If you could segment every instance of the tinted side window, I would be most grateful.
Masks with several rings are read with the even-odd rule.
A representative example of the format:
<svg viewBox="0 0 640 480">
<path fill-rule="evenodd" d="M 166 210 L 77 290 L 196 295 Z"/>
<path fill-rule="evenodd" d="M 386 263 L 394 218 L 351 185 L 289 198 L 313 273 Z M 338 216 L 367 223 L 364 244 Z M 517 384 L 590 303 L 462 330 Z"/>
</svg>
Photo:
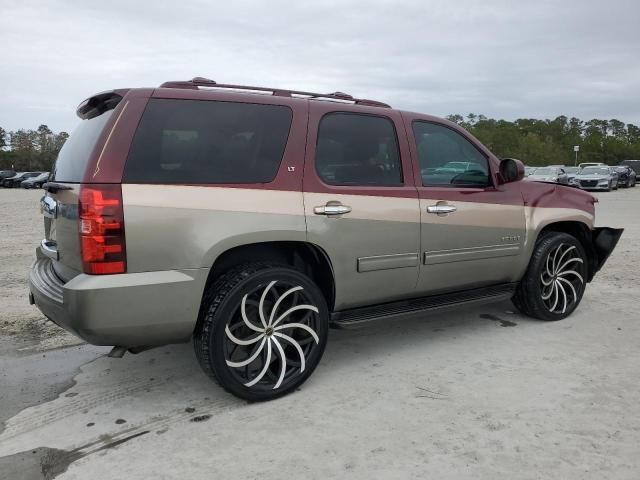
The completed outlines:
<svg viewBox="0 0 640 480">
<path fill-rule="evenodd" d="M 281 106 L 224 102 L 164 99 L 150 99 L 134 137 L 124 173 L 124 181 L 135 183 L 177 183 L 192 184 L 245 183 L 269 183 L 275 178 L 284 153 L 292 118 L 291 109 Z"/>
<path fill-rule="evenodd" d="M 382 117 L 348 113 L 331 113 L 324 116 L 320 123 L 317 142 L 315 167 L 318 174 L 325 183 L 333 185 L 356 185 L 395 186 L 402 185 L 402 174 L 399 150 L 394 126 L 390 120 Z"/>
<path fill-rule="evenodd" d="M 417 121 L 413 123 L 413 129 L 419 160 L 423 186 L 430 186 L 484 187 L 489 185 L 489 172 L 487 158 L 482 154 L 465 138 L 454 130 L 433 123 Z"/>
</svg>

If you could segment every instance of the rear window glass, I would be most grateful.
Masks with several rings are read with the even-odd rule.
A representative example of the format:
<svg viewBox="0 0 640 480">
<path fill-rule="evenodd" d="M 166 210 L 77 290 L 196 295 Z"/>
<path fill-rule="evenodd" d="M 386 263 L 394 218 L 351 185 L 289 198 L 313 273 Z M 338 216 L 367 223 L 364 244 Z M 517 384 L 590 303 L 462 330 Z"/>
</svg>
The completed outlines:
<svg viewBox="0 0 640 480">
<path fill-rule="evenodd" d="M 113 113 L 112 109 L 98 116 L 87 120 L 82 120 L 66 141 L 59 153 L 55 163 L 53 179 L 57 181 L 74 183 L 78 183 L 82 182 L 89 158 L 96 143 L 107 122 Z"/>
<path fill-rule="evenodd" d="M 193 184 L 244 183 L 268 183 L 274 179 L 279 168 L 287 141 L 292 118 L 291 110 L 283 106 L 224 102 L 165 99 L 151 99 L 148 104 L 134 138 L 124 172 L 124 181 L 132 183 L 170 183 Z"/>
</svg>

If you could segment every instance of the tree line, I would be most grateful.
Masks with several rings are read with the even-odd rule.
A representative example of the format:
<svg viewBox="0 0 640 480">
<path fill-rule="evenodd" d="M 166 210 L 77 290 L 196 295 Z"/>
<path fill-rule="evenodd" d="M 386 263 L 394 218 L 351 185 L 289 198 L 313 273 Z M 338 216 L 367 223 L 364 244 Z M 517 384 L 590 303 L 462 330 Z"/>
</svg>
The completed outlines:
<svg viewBox="0 0 640 480">
<path fill-rule="evenodd" d="M 616 119 L 606 120 L 593 119 L 586 122 L 574 117 L 559 116 L 553 120 L 523 119 L 512 121 L 490 119 L 482 115 L 478 115 L 472 113 L 464 117 L 458 114 L 446 117 L 468 130 L 495 154 L 501 158 L 518 158 L 528 165 L 539 166 L 555 164 L 573 165 L 575 161 L 574 146 L 579 146 L 578 162 L 601 162 L 615 166 L 625 159 L 640 159 L 640 128 L 632 124 L 626 124 Z"/>
<path fill-rule="evenodd" d="M 457 114 L 446 117 L 468 130 L 500 158 L 511 157 L 521 159 L 528 165 L 540 166 L 554 164 L 573 165 L 575 158 L 573 147 L 577 144 L 580 148 L 578 162 L 601 162 L 614 165 L 625 159 L 640 159 L 640 127 L 614 119 L 608 120 L 593 119 L 588 121 L 560 116 L 552 120 L 518 119 L 514 121 L 498 120 L 471 113 L 465 117 Z M 69 136 L 67 132 L 55 133 L 44 123 L 35 130 L 22 129 L 8 132 L 0 126 L 0 169 L 14 169 L 20 171 L 36 170 L 50 171 L 61 147 Z"/>
<path fill-rule="evenodd" d="M 67 132 L 54 133 L 48 126 L 43 124 L 35 130 L 23 129 L 8 132 L 0 126 L 0 169 L 13 169 L 17 171 L 51 171 L 58 153 L 69 136 Z"/>
</svg>

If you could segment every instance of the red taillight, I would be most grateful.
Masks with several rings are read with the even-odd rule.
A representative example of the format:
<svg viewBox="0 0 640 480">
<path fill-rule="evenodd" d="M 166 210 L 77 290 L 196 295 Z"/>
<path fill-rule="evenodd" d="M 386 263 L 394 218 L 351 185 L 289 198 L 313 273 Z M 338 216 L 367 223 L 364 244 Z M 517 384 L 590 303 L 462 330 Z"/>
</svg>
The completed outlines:
<svg viewBox="0 0 640 480">
<path fill-rule="evenodd" d="M 99 185 L 83 185 L 80 190 L 79 203 L 79 229 L 82 258 L 84 272 L 88 274 L 113 274 L 126 272 L 126 253 L 121 185 L 115 184 L 101 184 Z"/>
</svg>

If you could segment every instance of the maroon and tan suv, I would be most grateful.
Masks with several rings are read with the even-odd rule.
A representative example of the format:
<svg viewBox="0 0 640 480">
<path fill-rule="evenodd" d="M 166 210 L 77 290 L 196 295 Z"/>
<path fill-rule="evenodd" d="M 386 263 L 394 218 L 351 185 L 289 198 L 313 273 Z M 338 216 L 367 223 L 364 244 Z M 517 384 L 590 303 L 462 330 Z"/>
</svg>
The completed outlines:
<svg viewBox="0 0 640 480">
<path fill-rule="evenodd" d="M 194 338 L 196 354 L 204 370 L 230 392 L 248 400 L 266 400 L 289 392 L 304 382 L 321 360 L 330 324 L 342 326 L 456 305 L 510 299 L 522 313 L 544 320 L 560 320 L 575 311 L 589 282 L 615 247 L 622 230 L 594 227 L 594 196 L 562 185 L 520 181 L 525 171 L 521 162 L 511 159 L 499 160 L 470 134 L 453 123 L 432 116 L 395 110 L 380 102 L 358 99 L 342 93 L 324 94 L 221 84 L 197 77 L 190 81 L 167 82 L 157 89 L 127 89 L 98 93 L 82 103 L 76 112 L 82 120 L 61 151 L 41 204 L 46 230 L 30 275 L 31 299 L 49 319 L 91 343 L 114 346 L 113 355 Z"/>
</svg>

